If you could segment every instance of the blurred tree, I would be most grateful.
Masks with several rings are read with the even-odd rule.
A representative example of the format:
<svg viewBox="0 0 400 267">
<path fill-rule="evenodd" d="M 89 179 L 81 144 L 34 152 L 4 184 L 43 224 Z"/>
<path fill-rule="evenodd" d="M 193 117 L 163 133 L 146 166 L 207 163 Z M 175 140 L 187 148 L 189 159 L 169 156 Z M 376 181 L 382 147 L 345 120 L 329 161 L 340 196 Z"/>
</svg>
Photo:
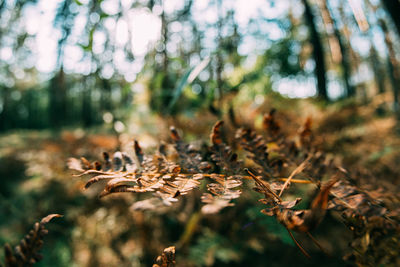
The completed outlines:
<svg viewBox="0 0 400 267">
<path fill-rule="evenodd" d="M 56 45 L 55 66 L 51 70 L 37 71 L 39 29 L 33 29 L 25 20 L 29 12 L 38 13 L 43 0 L 16 0 L 0 2 L 0 57 L 5 59 L 0 61 L 0 129 L 4 130 L 17 127 L 41 128 L 83 123 L 87 126 L 101 121 L 103 113 L 108 112 L 122 114 L 120 110 L 128 107 L 133 94 L 131 89 L 132 81 L 140 81 L 149 91 L 148 98 L 151 109 L 161 114 L 194 113 L 198 108 L 207 107 L 218 115 L 241 89 L 250 96 L 281 89 L 291 82 L 302 83 L 315 75 L 318 97 L 328 100 L 329 96 L 338 97 L 333 83 L 343 86 L 343 96 L 361 97 L 371 88 L 372 80 L 368 73 L 373 73 L 378 93 L 385 91 L 385 81 L 395 87 L 399 52 L 396 46 L 397 34 L 393 35 L 394 26 L 398 26 L 397 1 L 373 1 L 377 12 L 369 12 L 362 22 L 349 1 L 291 1 L 289 5 L 270 0 L 254 11 L 248 10 L 251 15 L 246 22 L 244 11 L 238 8 L 239 3 L 223 0 L 211 0 L 200 4 L 192 0 L 169 1 L 153 0 L 131 1 L 91 1 L 59 0 L 46 16 L 54 16 L 51 31 Z M 142 15 L 150 17 L 160 24 L 161 32 L 157 43 L 142 54 L 135 52 L 135 27 L 136 19 Z M 384 48 L 372 38 L 385 35 Z M 383 34 L 382 27 L 376 22 L 383 18 L 387 31 Z M 367 52 L 363 44 L 369 37 L 372 43 Z M 390 62 L 384 66 L 381 61 L 389 54 Z M 369 7 L 369 1 L 362 1 L 358 7 Z M 256 85 L 263 89 L 253 89 L 247 84 Z M 191 73 L 197 66 L 200 73 Z M 366 26 L 371 26 L 368 31 L 362 32 Z M 391 67 L 390 71 L 384 71 L 383 67 Z M 207 12 L 207 17 L 202 16 L 200 12 Z M 327 58 L 329 50 L 333 60 Z M 325 29 L 318 24 L 323 21 Z M 364 67 L 370 71 L 365 75 Z"/>
<path fill-rule="evenodd" d="M 388 30 L 388 28 L 385 21 L 381 19 L 380 18 L 379 23 L 381 27 L 385 37 L 385 42 L 387 47 L 388 53 L 388 58 L 387 62 L 389 71 L 389 76 L 391 81 L 393 93 L 393 107 L 396 113 L 399 113 L 399 108 L 400 74 L 400 66 L 396 58 L 396 54 L 394 48 L 393 42 Z"/>
<path fill-rule="evenodd" d="M 351 97 L 355 95 L 355 90 L 351 82 L 351 69 L 348 51 L 345 46 L 344 41 L 339 29 L 336 19 L 331 15 L 331 11 L 328 7 L 329 2 L 327 1 L 320 0 L 319 3 L 321 7 L 321 11 L 327 28 L 326 31 L 333 35 L 330 40 L 331 53 L 335 63 L 340 63 L 342 70 L 342 76 L 345 84 L 346 94 L 347 97 Z"/>
<path fill-rule="evenodd" d="M 324 52 L 322 43 L 321 38 L 318 32 L 314 15 L 311 7 L 307 0 L 302 0 L 304 7 L 304 14 L 305 20 L 310 32 L 310 41 L 313 47 L 313 56 L 315 63 L 315 75 L 317 79 L 317 89 L 318 95 L 321 99 L 328 100 L 328 97 L 326 81 L 326 68 L 324 56 Z"/>
<path fill-rule="evenodd" d="M 53 127 L 60 127 L 65 123 L 66 117 L 67 105 L 66 107 L 67 89 L 68 87 L 66 83 L 66 79 L 64 71 L 62 67 L 60 69 L 52 79 L 49 84 L 50 85 L 49 90 L 49 101 L 50 99 L 49 108 L 49 113 L 50 122 Z"/>
<path fill-rule="evenodd" d="M 373 44 L 371 44 L 370 51 L 370 56 L 371 64 L 374 74 L 375 82 L 378 89 L 378 93 L 383 93 L 386 91 L 385 88 L 385 74 L 378 54 Z"/>
<path fill-rule="evenodd" d="M 348 1 L 341 1 L 338 7 L 340 18 L 342 22 L 341 37 L 342 35 L 342 44 L 347 52 L 349 58 L 350 66 L 350 71 L 349 71 L 352 75 L 350 76 L 350 80 L 353 80 L 354 77 L 359 71 L 361 63 L 361 59 L 357 52 L 354 49 L 351 40 L 351 38 L 354 34 L 356 27 L 357 27 L 354 21 L 354 19 L 350 19 L 348 15 L 345 13 L 344 6 Z M 353 95 L 360 94 L 363 94 L 359 91 L 366 91 L 362 90 L 357 91 L 357 87 L 361 87 L 362 85 L 360 81 L 356 82 L 353 81 Z"/>
<path fill-rule="evenodd" d="M 397 29 L 398 34 L 400 37 L 400 1 L 398 0 L 382 0 L 382 1 L 391 17 Z"/>
</svg>

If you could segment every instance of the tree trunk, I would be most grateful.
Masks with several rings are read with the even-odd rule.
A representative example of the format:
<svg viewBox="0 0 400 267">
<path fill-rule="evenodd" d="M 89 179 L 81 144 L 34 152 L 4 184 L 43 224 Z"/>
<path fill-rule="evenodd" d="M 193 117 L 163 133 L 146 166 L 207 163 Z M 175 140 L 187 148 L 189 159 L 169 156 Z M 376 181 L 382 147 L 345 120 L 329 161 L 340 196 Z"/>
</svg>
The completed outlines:
<svg viewBox="0 0 400 267">
<path fill-rule="evenodd" d="M 347 57 L 347 61 L 349 62 L 347 66 L 349 68 L 348 72 L 349 78 L 350 81 L 351 79 L 351 73 L 358 72 L 360 64 L 360 58 L 358 54 L 354 51 L 351 45 L 350 40 L 351 33 L 349 28 L 346 26 L 351 24 L 348 19 L 343 9 L 343 3 L 345 2 L 341 2 L 341 7 L 340 5 L 338 9 L 340 14 L 341 20 L 343 23 L 342 32 L 339 31 L 339 35 L 342 36 L 341 40 L 344 48 L 345 54 L 344 58 L 345 57 Z M 355 96 L 358 92 L 357 88 L 360 88 L 360 86 L 353 84 L 352 85 L 350 93 L 350 96 Z"/>
<path fill-rule="evenodd" d="M 10 120 L 10 114 L 11 116 L 10 107 L 10 92 L 11 92 L 10 88 L 9 88 L 5 86 L 1 86 L 1 90 L 0 92 L 2 93 L 3 105 L 2 109 L 0 113 L 0 130 L 2 130 L 4 131 L 11 128 L 10 126 L 12 126 L 10 124 L 12 120 Z"/>
<path fill-rule="evenodd" d="M 370 39 L 371 45 L 369 57 L 369 60 L 372 68 L 374 72 L 374 77 L 377 89 L 377 93 L 383 93 L 386 91 L 385 86 L 385 79 L 386 75 L 378 54 L 375 48 L 374 43 L 374 35 L 373 35 L 371 30 L 367 32 Z M 374 17 L 376 20 L 376 15 L 377 7 L 371 4 L 370 0 L 366 0 L 365 2 L 368 8 L 367 18 L 369 18 Z"/>
<path fill-rule="evenodd" d="M 100 78 L 101 87 L 101 102 L 100 100 L 101 105 L 100 110 L 103 111 L 110 111 L 113 109 L 112 96 L 112 90 L 110 82 L 108 79 Z"/>
<path fill-rule="evenodd" d="M 378 91 L 378 93 L 384 93 L 385 91 L 385 81 L 384 83 L 385 78 L 385 74 L 382 68 L 382 65 L 379 59 L 379 58 L 378 54 L 373 45 L 371 45 L 370 52 L 370 59 L 373 71 L 374 71 L 374 75 L 376 84 Z"/>
<path fill-rule="evenodd" d="M 90 86 L 91 88 L 92 84 L 88 84 L 88 80 L 86 75 L 83 79 L 82 99 L 82 120 L 85 127 L 89 127 L 93 124 L 92 113 L 92 102 L 91 91 Z"/>
<path fill-rule="evenodd" d="M 385 42 L 387 47 L 388 53 L 388 62 L 389 76 L 391 81 L 393 93 L 393 97 L 394 111 L 399 114 L 399 107 L 400 73 L 400 67 L 398 61 L 397 62 L 395 51 L 393 46 L 393 42 L 389 34 L 388 29 L 386 24 L 384 20 L 379 20 L 379 24 L 385 36 Z"/>
<path fill-rule="evenodd" d="M 217 10 L 218 14 L 217 29 L 218 30 L 217 37 L 217 42 L 218 48 L 217 46 L 216 61 L 216 82 L 218 97 L 218 105 L 221 109 L 221 104 L 223 93 L 223 82 L 222 78 L 223 66 L 223 60 L 222 55 L 223 49 L 222 44 L 223 40 L 222 35 L 223 20 L 222 9 L 222 5 L 221 0 L 217 0 Z"/>
<path fill-rule="evenodd" d="M 397 29 L 399 35 L 400 37 L 400 1 L 398 0 L 382 0 L 382 1 L 391 17 Z"/>
<path fill-rule="evenodd" d="M 355 90 L 354 86 L 350 83 L 351 75 L 351 68 L 348 51 L 345 46 L 345 43 L 337 25 L 337 21 L 332 16 L 327 5 L 328 3 L 324 0 L 318 2 L 322 3 L 321 4 L 323 13 L 325 13 L 328 21 L 327 22 L 331 24 L 332 31 L 336 39 L 339 50 L 340 57 L 339 57 L 342 68 L 342 74 L 345 85 L 346 91 L 346 96 L 351 97 L 355 95 Z"/>
<path fill-rule="evenodd" d="M 59 71 L 53 78 L 50 83 L 49 94 L 49 111 L 48 109 L 49 115 L 50 123 L 52 127 L 57 127 L 62 126 L 66 119 L 66 109 L 67 109 L 66 105 L 67 89 L 65 75 L 62 66 Z"/>
<path fill-rule="evenodd" d="M 317 89 L 318 97 L 325 100 L 329 100 L 327 95 L 326 78 L 326 69 L 324 56 L 322 43 L 317 29 L 314 16 L 312 12 L 311 7 L 307 1 L 308 0 L 302 0 L 303 4 L 305 8 L 304 14 L 306 22 L 310 31 L 310 41 L 313 47 L 313 55 L 315 62 L 315 73 L 317 80 Z"/>
</svg>

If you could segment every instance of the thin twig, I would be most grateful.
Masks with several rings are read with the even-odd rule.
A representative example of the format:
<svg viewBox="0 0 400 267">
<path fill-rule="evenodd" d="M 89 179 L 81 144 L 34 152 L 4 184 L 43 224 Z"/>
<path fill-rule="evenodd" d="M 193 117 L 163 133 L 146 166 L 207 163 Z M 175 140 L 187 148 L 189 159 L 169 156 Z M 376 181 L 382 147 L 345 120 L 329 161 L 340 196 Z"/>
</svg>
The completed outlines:
<svg viewBox="0 0 400 267">
<path fill-rule="evenodd" d="M 283 192 L 294 176 L 295 176 L 303 171 L 306 167 L 308 163 L 312 156 L 310 155 L 293 171 L 285 182 L 279 194 L 279 196 L 280 198 Z"/>
<path fill-rule="evenodd" d="M 269 186 L 262 181 L 259 177 L 254 175 L 250 170 L 246 168 L 247 173 L 251 176 L 260 187 L 266 190 L 272 194 L 280 203 L 281 201 L 281 200 L 279 196 L 269 188 Z"/>
<path fill-rule="evenodd" d="M 319 247 L 321 251 L 327 255 L 329 255 L 326 251 L 319 243 L 311 234 L 310 232 L 306 232 L 307 234 L 311 239 L 314 243 L 315 244 Z"/>
<path fill-rule="evenodd" d="M 291 179 L 290 182 L 292 183 L 307 184 L 311 184 L 314 183 L 308 180 L 296 179 L 295 179 Z M 277 180 L 282 181 L 286 181 L 289 179 L 287 178 L 279 178 Z"/>
<path fill-rule="evenodd" d="M 301 251 L 307 258 L 311 259 L 310 255 L 306 252 L 304 248 L 297 242 L 293 235 L 288 228 L 285 227 L 288 232 L 290 235 L 292 239 Z"/>
</svg>

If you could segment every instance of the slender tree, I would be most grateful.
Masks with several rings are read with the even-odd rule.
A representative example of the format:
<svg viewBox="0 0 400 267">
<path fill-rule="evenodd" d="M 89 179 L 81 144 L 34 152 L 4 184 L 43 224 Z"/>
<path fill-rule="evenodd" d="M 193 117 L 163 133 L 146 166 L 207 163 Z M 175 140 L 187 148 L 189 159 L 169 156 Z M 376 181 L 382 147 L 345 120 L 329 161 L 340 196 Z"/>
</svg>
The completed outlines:
<svg viewBox="0 0 400 267">
<path fill-rule="evenodd" d="M 397 29 L 397 31 L 400 37 L 400 1 L 398 0 L 382 0 L 383 3 L 391 17 Z"/>
<path fill-rule="evenodd" d="M 82 103 L 81 116 L 83 123 L 85 127 L 91 126 L 93 124 L 92 109 L 92 93 L 90 88 L 94 85 L 92 85 L 90 77 L 86 76 L 82 76 L 82 85 L 83 83 L 82 92 Z"/>
<path fill-rule="evenodd" d="M 216 83 L 218 95 L 218 101 L 220 102 L 222 98 L 223 94 L 223 81 L 222 77 L 223 67 L 223 60 L 222 56 L 223 50 L 223 39 L 222 32 L 224 21 L 224 19 L 222 13 L 222 0 L 217 0 L 217 10 L 218 14 L 217 29 L 217 38 L 216 42 L 217 42 L 216 64 Z"/>
<path fill-rule="evenodd" d="M 311 7 L 307 0 L 301 0 L 305 8 L 304 14 L 305 20 L 310 32 L 310 41 L 313 47 L 313 55 L 315 62 L 315 73 L 317 80 L 317 89 L 318 95 L 321 99 L 328 100 L 327 88 L 326 81 L 326 67 L 322 42 L 319 33 L 318 33 L 314 15 L 312 11 Z"/>
<path fill-rule="evenodd" d="M 345 46 L 342 34 L 340 32 L 337 21 L 332 15 L 330 10 L 331 10 L 328 6 L 328 1 L 321 0 L 319 1 L 324 20 L 332 35 L 331 39 L 335 38 L 329 43 L 335 48 L 331 48 L 332 52 L 332 55 L 337 54 L 336 59 L 336 63 L 340 63 L 342 70 L 342 74 L 343 80 L 345 84 L 347 98 L 355 95 L 355 89 L 350 80 L 351 78 L 351 66 L 349 58 L 349 53 Z"/>
<path fill-rule="evenodd" d="M 66 113 L 67 109 L 66 102 L 67 87 L 66 82 L 66 76 L 62 66 L 60 69 L 52 79 L 50 82 L 49 93 L 49 107 L 48 111 L 49 113 L 50 125 L 53 127 L 58 127 L 62 126 L 65 122 L 66 118 Z"/>
<path fill-rule="evenodd" d="M 378 54 L 376 50 L 373 45 L 371 45 L 370 52 L 370 59 L 374 75 L 375 82 L 378 90 L 378 93 L 383 93 L 386 91 L 385 88 L 385 74 Z"/>
<path fill-rule="evenodd" d="M 399 102 L 400 80 L 400 74 L 399 63 L 396 58 L 396 54 L 394 48 L 393 42 L 388 30 L 388 28 L 385 21 L 381 19 L 379 21 L 379 25 L 380 25 L 385 37 L 385 43 L 387 47 L 388 53 L 388 58 L 387 62 L 389 71 L 389 76 L 391 81 L 393 93 L 393 97 L 394 109 L 397 114 L 399 111 Z"/>
<path fill-rule="evenodd" d="M 373 31 L 369 29 L 368 34 L 371 44 L 369 56 L 370 64 L 372 69 L 374 73 L 374 78 L 376 85 L 377 89 L 377 93 L 383 93 L 386 91 L 385 86 L 385 76 L 386 78 L 385 68 L 382 63 L 378 53 L 376 49 L 375 48 Z M 376 15 L 377 7 L 371 4 L 372 3 L 368 0 L 364 0 L 368 8 L 366 10 L 367 16 L 366 16 L 369 21 L 373 18 L 376 20 Z M 371 27 L 375 27 L 370 23 Z"/>
<path fill-rule="evenodd" d="M 344 48 L 345 53 L 348 58 L 348 62 L 349 62 L 348 66 L 349 68 L 348 72 L 351 73 L 356 73 L 358 70 L 361 63 L 361 61 L 360 57 L 354 50 L 352 46 L 350 41 L 352 33 L 350 28 L 349 27 L 350 23 L 351 25 L 350 19 L 346 15 L 343 9 L 343 5 L 347 2 L 342 1 L 338 8 L 340 19 L 343 23 L 341 30 L 338 27 L 339 33 L 341 37 L 341 41 Z M 353 84 L 353 95 L 357 95 L 357 85 Z M 351 74 L 349 74 L 349 78 L 351 81 Z M 337 22 L 337 20 L 334 21 Z"/>
</svg>

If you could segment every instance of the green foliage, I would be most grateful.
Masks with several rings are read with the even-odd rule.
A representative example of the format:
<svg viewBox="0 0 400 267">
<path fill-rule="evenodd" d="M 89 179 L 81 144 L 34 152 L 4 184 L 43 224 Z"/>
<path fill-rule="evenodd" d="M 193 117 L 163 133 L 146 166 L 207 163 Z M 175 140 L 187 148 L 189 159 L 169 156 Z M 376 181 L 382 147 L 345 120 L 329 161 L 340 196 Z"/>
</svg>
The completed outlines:
<svg viewBox="0 0 400 267">
<path fill-rule="evenodd" d="M 230 244 L 230 240 L 206 228 L 201 234 L 201 236 L 196 243 L 190 248 L 189 257 L 191 260 L 200 266 L 212 266 L 217 264 L 218 262 L 226 264 L 239 261 L 241 256 L 237 249 L 233 248 Z"/>
<path fill-rule="evenodd" d="M 246 212 L 246 214 L 251 222 L 254 222 L 262 228 L 265 233 L 267 233 L 273 237 L 271 238 L 277 238 L 283 242 L 285 244 L 291 246 L 295 246 L 287 231 L 284 226 L 277 222 L 277 220 L 271 217 L 263 215 L 263 214 L 259 212 L 259 207 L 250 207 Z"/>
</svg>

